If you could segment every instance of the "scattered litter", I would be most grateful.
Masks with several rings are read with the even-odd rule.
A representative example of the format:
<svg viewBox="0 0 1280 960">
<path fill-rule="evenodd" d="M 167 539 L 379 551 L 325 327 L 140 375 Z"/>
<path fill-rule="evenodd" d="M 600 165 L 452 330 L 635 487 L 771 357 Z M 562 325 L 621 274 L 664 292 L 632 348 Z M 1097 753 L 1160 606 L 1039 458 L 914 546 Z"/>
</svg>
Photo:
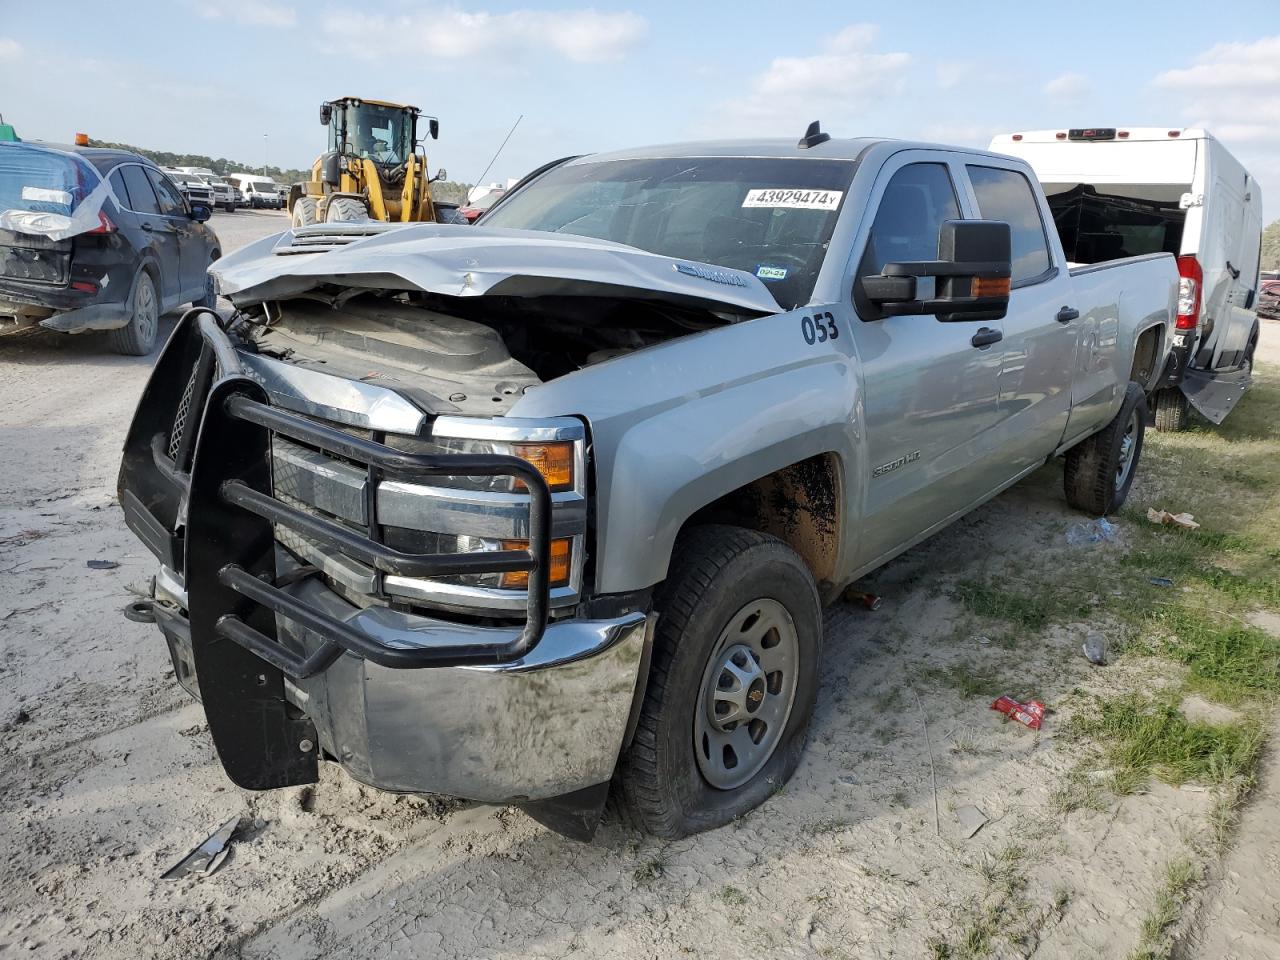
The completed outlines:
<svg viewBox="0 0 1280 960">
<path fill-rule="evenodd" d="M 986 814 L 974 805 L 963 805 L 954 811 L 956 818 L 960 825 L 962 839 L 972 838 L 989 820 Z"/>
<path fill-rule="evenodd" d="M 844 595 L 844 599 L 850 602 L 858 603 L 871 611 L 877 610 L 881 607 L 883 600 L 881 596 L 867 592 L 850 589 L 845 591 Z"/>
<path fill-rule="evenodd" d="M 1043 704 L 1038 701 L 1032 700 L 1022 704 L 1007 695 L 1003 695 L 992 703 L 991 709 L 1001 712 L 1031 729 L 1037 730 L 1041 728 L 1046 709 Z"/>
<path fill-rule="evenodd" d="M 1167 588 L 1170 588 L 1174 586 L 1174 582 L 1171 578 L 1165 577 L 1148 577 L 1148 582 L 1156 586 Z"/>
<path fill-rule="evenodd" d="M 845 774 L 837 777 L 837 783 L 846 787 L 854 787 L 858 785 L 858 778 L 852 774 Z"/>
<path fill-rule="evenodd" d="M 118 568 L 120 564 L 114 560 L 91 559 L 86 562 L 87 568 L 98 570 L 108 570 Z"/>
<path fill-rule="evenodd" d="M 1066 535 L 1067 542 L 1072 545 L 1105 542 L 1114 542 L 1119 528 L 1116 524 L 1112 523 L 1104 517 L 1089 521 L 1081 521 L 1068 528 Z"/>
<path fill-rule="evenodd" d="M 161 879 L 177 879 L 193 874 L 205 879 L 215 872 L 225 859 L 229 852 L 229 842 L 239 825 L 239 816 L 230 819 L 202 843 L 162 875 Z"/>
<path fill-rule="evenodd" d="M 1108 647 L 1106 639 L 1102 634 L 1091 631 L 1086 636 L 1082 649 L 1084 654 L 1089 661 L 1096 665 L 1105 665 L 1108 661 Z"/>
<path fill-rule="evenodd" d="M 992 641 L 990 637 L 983 635 L 975 635 L 972 639 L 980 645 L 989 645 Z"/>
<path fill-rule="evenodd" d="M 1147 519 L 1153 523 L 1173 525 L 1190 530 L 1198 529 L 1201 525 L 1194 520 L 1193 515 L 1185 512 L 1174 514 L 1166 510 L 1148 507 Z"/>
</svg>

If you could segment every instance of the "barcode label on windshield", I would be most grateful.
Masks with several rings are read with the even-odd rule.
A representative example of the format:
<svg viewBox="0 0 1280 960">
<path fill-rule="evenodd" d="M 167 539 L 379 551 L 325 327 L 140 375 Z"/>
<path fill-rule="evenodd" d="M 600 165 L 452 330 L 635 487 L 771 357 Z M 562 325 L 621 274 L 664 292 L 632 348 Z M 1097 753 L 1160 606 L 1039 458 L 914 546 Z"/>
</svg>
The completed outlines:
<svg viewBox="0 0 1280 960">
<path fill-rule="evenodd" d="M 834 211 L 838 206 L 842 197 L 842 191 L 803 189 L 762 188 L 749 190 L 742 204 L 742 208 L 781 208 L 812 209 Z"/>
</svg>

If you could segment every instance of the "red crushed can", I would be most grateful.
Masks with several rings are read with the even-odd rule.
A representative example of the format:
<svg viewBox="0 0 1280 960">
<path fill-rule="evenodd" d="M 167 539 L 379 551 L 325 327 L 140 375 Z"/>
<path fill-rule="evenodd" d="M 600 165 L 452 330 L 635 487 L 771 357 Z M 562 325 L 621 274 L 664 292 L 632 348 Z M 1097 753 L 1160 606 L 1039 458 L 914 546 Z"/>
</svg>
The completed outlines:
<svg viewBox="0 0 1280 960">
<path fill-rule="evenodd" d="M 1007 695 L 1003 695 L 991 704 L 991 709 L 1001 712 L 1031 729 L 1037 730 L 1041 728 L 1045 710 L 1044 705 L 1038 701 L 1032 700 L 1025 703 L 1020 703 Z"/>
</svg>

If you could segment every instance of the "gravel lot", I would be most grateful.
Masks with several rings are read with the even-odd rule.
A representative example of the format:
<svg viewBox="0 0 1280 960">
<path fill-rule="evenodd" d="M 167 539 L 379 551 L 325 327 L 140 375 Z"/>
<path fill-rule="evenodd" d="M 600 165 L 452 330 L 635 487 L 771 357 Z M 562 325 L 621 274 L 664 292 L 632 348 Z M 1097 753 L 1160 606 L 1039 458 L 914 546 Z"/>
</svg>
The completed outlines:
<svg viewBox="0 0 1280 960">
<path fill-rule="evenodd" d="M 887 597 L 880 612 L 837 604 L 826 618 L 827 667 L 806 759 L 785 791 L 732 827 L 675 843 L 654 841 L 608 821 L 590 846 L 563 840 L 513 810 L 378 794 L 327 768 L 318 786 L 256 795 L 232 787 L 215 760 L 200 711 L 177 687 L 158 631 L 123 619 L 119 611 L 153 574 L 154 560 L 126 529 L 113 497 L 120 446 L 150 362 L 111 355 L 100 338 L 45 338 L 0 345 L 0 714 L 0 957 L 519 958 L 920 957 L 1009 871 L 1031 862 L 1024 908 L 1031 938 L 1009 956 L 1110 957 L 1127 954 L 1156 883 L 1155 865 L 1184 832 L 1200 829 L 1208 802 L 1205 792 L 1156 784 L 1099 816 L 1052 815 L 1050 793 L 1077 758 L 1056 740 L 1053 716 L 1040 735 L 1001 720 L 983 700 L 936 682 L 952 663 L 979 658 L 1028 680 L 1051 702 L 1093 675 L 1078 651 L 1086 623 L 1068 623 L 1015 650 L 978 644 L 982 630 L 939 585 L 956 578 L 1085 568 L 1094 555 L 1064 546 L 1064 531 L 1079 519 L 1061 502 L 1061 466 L 1052 465 L 879 573 L 870 586 Z M 163 871 L 232 815 L 242 822 L 228 862 L 208 880 L 161 881 Z M 288 225 L 282 213 L 237 212 L 213 218 L 226 251 Z M 955 810 L 976 804 L 991 822 L 965 840 Z M 1116 665 L 1101 684 L 1141 684 L 1141 666 Z M 1145 504 L 1151 478 L 1141 473 L 1133 501 Z M 116 561 L 114 570 L 88 569 L 90 558 Z"/>
</svg>

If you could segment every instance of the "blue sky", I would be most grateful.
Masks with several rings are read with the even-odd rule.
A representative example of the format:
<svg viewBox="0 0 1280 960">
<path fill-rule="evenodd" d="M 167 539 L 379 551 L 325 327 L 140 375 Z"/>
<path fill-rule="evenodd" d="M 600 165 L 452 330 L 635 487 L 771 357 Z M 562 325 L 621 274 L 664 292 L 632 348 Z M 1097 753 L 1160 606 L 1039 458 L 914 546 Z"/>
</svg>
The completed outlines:
<svg viewBox="0 0 1280 960">
<path fill-rule="evenodd" d="M 842 3 L 793 0 L 787 3 L 555 2 L 476 0 L 448 3 L 207 0 L 120 3 L 0 0 L 0 111 L 26 137 L 66 140 L 79 129 L 103 139 L 286 166 L 307 166 L 323 145 L 316 112 L 321 99 L 350 94 L 410 102 L 441 118 L 441 140 L 428 146 L 433 166 L 445 165 L 452 178 L 474 181 L 518 114 L 525 117 L 488 179 L 516 176 L 551 158 L 636 144 L 728 135 L 800 135 L 807 121 L 819 118 L 834 135 L 881 135 L 983 145 L 995 131 L 1089 125 L 1205 125 L 1227 143 L 1261 181 L 1269 220 L 1280 215 L 1280 25 L 1272 3 L 1078 3 L 1051 7 L 1022 3 Z"/>
</svg>

